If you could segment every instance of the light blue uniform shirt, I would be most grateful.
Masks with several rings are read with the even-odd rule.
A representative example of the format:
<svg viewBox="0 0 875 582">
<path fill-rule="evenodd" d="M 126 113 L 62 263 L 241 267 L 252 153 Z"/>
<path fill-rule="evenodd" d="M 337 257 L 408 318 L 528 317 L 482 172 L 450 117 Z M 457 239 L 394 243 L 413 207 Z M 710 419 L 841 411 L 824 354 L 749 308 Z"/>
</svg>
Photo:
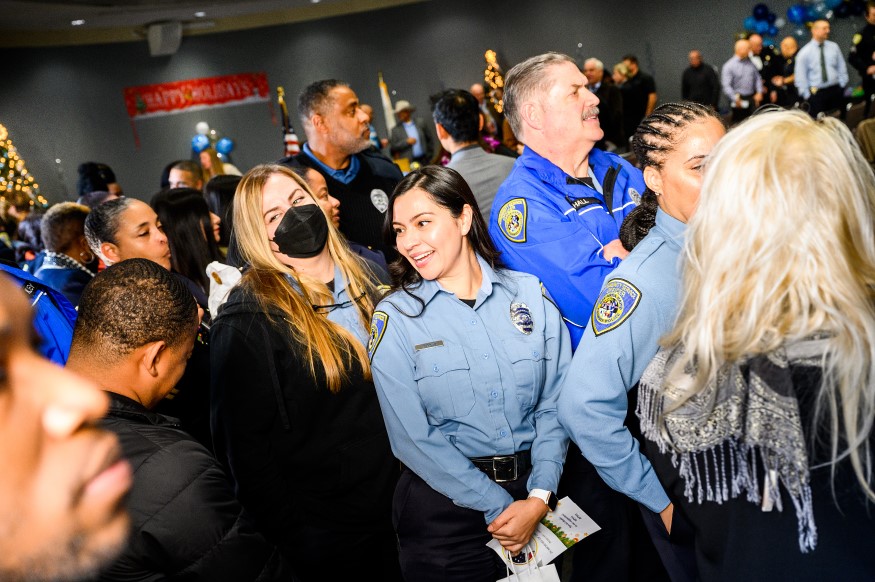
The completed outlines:
<svg viewBox="0 0 875 582">
<path fill-rule="evenodd" d="M 339 267 L 335 264 L 334 288 L 333 292 L 334 302 L 338 307 L 332 309 L 327 315 L 327 319 L 340 325 L 350 332 L 366 346 L 368 339 L 368 332 L 360 319 L 357 301 L 365 299 L 349 296 L 348 283 Z"/>
<path fill-rule="evenodd" d="M 417 318 L 423 306 L 404 291 L 397 291 L 379 303 L 372 322 L 369 352 L 372 356 L 372 371 L 394 455 L 432 487 L 459 506 L 484 512 L 486 523 L 490 523 L 514 501 L 510 494 L 474 466 L 468 458 L 511 454 L 530 448 L 533 466 L 527 490 L 537 488 L 556 492 L 568 445 L 568 436 L 557 420 L 558 392 L 571 358 L 570 336 L 555 305 L 542 295 L 540 283 L 534 276 L 509 270 L 495 272 L 478 256 L 483 278 L 473 309 L 433 281 L 424 281 L 411 291 L 425 303 L 425 311 Z M 520 321 L 527 311 L 531 322 L 515 324 L 511 314 L 513 306 Z"/>
<path fill-rule="evenodd" d="M 339 267 L 335 265 L 333 297 L 334 306 L 324 309 L 328 310 L 327 319 L 341 326 L 354 335 L 365 347 L 368 342 L 368 331 L 360 319 L 357 304 L 362 298 L 350 296 L 349 290 L 347 289 L 348 283 Z M 297 282 L 289 275 L 287 279 L 294 289 L 298 289 Z M 378 280 L 375 284 L 379 284 Z"/>
<path fill-rule="evenodd" d="M 834 42 L 827 40 L 823 42 L 824 63 L 827 74 L 827 79 L 823 81 L 820 57 L 820 44 L 811 39 L 796 55 L 794 71 L 794 82 L 801 96 L 807 99 L 811 97 L 811 88 L 814 87 L 819 89 L 836 85 L 843 87 L 847 86 L 849 79 L 844 57 L 838 45 Z"/>
<path fill-rule="evenodd" d="M 658 339 L 672 328 L 676 317 L 680 282 L 679 260 L 686 225 L 658 209 L 654 227 L 613 273 L 607 277 L 595 306 L 591 320 L 575 353 L 560 395 L 560 419 L 583 454 L 596 468 L 603 480 L 611 487 L 656 512 L 663 511 L 670 502 L 649 461 L 639 450 L 638 442 L 624 425 L 628 407 L 627 393 L 639 380 L 644 370 L 658 350 Z"/>
<path fill-rule="evenodd" d="M 414 121 L 401 123 L 409 138 L 413 138 L 415 141 L 412 145 L 412 150 L 411 155 L 415 158 L 421 157 L 423 154 L 423 150 L 419 133 Z"/>
</svg>

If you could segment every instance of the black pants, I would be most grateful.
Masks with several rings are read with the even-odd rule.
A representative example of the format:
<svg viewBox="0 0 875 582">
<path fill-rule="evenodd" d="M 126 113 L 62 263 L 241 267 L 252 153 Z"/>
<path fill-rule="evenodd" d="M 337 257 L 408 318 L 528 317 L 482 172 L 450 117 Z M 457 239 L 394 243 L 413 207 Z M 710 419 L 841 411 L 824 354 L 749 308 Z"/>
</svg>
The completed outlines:
<svg viewBox="0 0 875 582">
<path fill-rule="evenodd" d="M 697 570 L 693 530 L 676 506 L 673 516 L 671 536 L 666 530 L 660 515 L 639 504 L 639 508 L 646 528 L 653 542 L 657 552 L 672 582 L 694 582 L 697 578 Z"/>
<path fill-rule="evenodd" d="M 747 102 L 747 107 L 735 107 L 734 102 L 731 108 L 732 114 L 731 121 L 731 125 L 735 125 L 752 115 L 754 108 L 753 95 L 749 95 L 745 96 L 741 96 L 741 100 Z"/>
<path fill-rule="evenodd" d="M 808 101 L 809 107 L 809 113 L 812 117 L 816 118 L 819 113 L 828 113 L 839 108 L 842 113 L 842 117 L 844 117 L 844 100 L 842 88 L 837 84 L 832 86 L 820 89 L 809 97 Z"/>
<path fill-rule="evenodd" d="M 457 506 L 448 498 L 433 489 L 411 470 L 405 469 L 397 485 L 393 502 L 393 522 L 399 539 L 401 568 L 405 580 L 409 582 L 493 582 L 507 575 L 505 567 L 497 553 L 485 545 L 493 538 L 488 532 L 483 512 Z M 525 499 L 528 493 L 526 485 L 530 471 L 513 481 L 499 484 L 516 500 Z"/>
<path fill-rule="evenodd" d="M 577 446 L 572 443 L 569 448 L 558 493 L 560 499 L 567 495 L 601 527 L 599 531 L 579 542 L 571 548 L 572 571 L 571 582 L 618 582 L 633 581 L 650 582 L 667 581 L 669 578 L 646 528 L 637 503 L 606 485 L 590 462 L 585 459 Z"/>
</svg>

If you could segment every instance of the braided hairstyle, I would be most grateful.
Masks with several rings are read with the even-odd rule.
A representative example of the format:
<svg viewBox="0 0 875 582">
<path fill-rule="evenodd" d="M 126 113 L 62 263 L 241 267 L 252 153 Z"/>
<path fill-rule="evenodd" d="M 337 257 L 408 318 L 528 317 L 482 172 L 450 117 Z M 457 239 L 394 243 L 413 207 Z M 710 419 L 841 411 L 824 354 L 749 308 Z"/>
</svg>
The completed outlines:
<svg viewBox="0 0 875 582">
<path fill-rule="evenodd" d="M 675 148 L 682 132 L 689 124 L 711 117 L 722 122 L 718 114 L 712 107 L 689 101 L 663 103 L 641 122 L 631 140 L 631 145 L 641 170 L 649 166 L 659 170 L 670 152 Z M 658 206 L 656 195 L 648 186 L 641 197 L 641 203 L 625 217 L 620 229 L 619 237 L 624 247 L 631 251 L 647 234 L 654 225 Z"/>
</svg>

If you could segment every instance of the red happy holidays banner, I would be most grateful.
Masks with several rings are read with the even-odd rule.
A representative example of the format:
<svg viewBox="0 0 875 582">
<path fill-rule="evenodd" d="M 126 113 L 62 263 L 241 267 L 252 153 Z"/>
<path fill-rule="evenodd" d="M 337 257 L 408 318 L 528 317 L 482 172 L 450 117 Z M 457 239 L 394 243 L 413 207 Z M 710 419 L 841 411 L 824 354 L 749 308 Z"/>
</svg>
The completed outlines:
<svg viewBox="0 0 875 582">
<path fill-rule="evenodd" d="M 168 115 L 212 107 L 236 105 L 269 101 L 270 93 L 266 73 L 248 73 L 195 79 L 142 86 L 124 88 L 124 95 L 127 111 L 131 120 Z"/>
</svg>

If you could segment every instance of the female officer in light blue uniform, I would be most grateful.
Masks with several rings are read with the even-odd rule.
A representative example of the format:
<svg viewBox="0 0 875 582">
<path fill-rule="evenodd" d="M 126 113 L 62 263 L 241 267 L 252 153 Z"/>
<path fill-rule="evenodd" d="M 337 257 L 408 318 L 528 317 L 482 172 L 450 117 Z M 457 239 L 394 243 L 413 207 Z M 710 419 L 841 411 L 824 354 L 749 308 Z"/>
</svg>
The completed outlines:
<svg viewBox="0 0 875 582">
<path fill-rule="evenodd" d="M 554 504 L 569 439 L 556 418 L 558 392 L 571 357 L 569 335 L 557 308 L 544 295 L 536 277 L 502 268 L 470 188 L 456 171 L 433 165 L 407 175 L 394 190 L 388 211 L 387 238 L 401 255 L 390 267 L 396 291 L 378 304 L 372 322 L 369 349 L 374 379 L 393 451 L 406 468 L 394 494 L 393 518 L 400 544 L 402 570 L 406 580 L 452 582 L 492 582 L 507 575 L 497 553 L 485 545 L 493 537 L 515 555 L 525 546 L 538 523 Z"/>
<path fill-rule="evenodd" d="M 582 452 L 609 486 L 633 499 L 650 511 L 643 511 L 646 523 L 665 567 L 673 580 L 692 579 L 688 568 L 677 563 L 674 549 L 665 545 L 671 525 L 673 508 L 650 463 L 639 450 L 639 445 L 625 424 L 630 405 L 627 396 L 658 349 L 658 339 L 670 329 L 676 315 L 681 275 L 678 269 L 686 222 L 695 210 L 701 185 L 703 161 L 726 130 L 712 109 L 690 102 L 663 104 L 641 123 L 632 141 L 634 151 L 643 169 L 647 188 L 641 204 L 624 223 L 620 236 L 627 247 L 625 238 L 643 218 L 649 232 L 604 283 L 587 328 L 575 354 L 560 397 L 560 420 Z"/>
</svg>

